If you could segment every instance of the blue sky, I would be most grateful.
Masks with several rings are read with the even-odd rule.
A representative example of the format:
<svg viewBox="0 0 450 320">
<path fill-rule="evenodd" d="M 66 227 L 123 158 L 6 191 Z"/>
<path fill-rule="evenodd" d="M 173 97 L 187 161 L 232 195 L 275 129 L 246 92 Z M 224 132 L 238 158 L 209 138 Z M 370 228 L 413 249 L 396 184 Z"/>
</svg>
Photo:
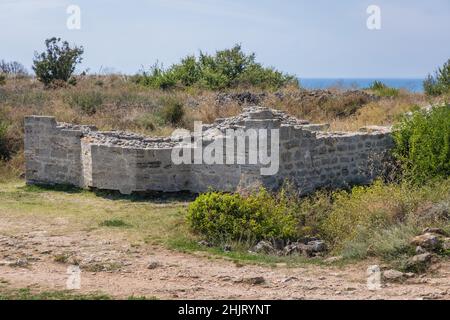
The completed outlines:
<svg viewBox="0 0 450 320">
<path fill-rule="evenodd" d="M 134 73 L 143 66 L 147 67 L 158 60 L 168 66 L 187 54 L 196 53 L 200 50 L 211 52 L 241 43 L 246 51 L 256 53 L 259 62 L 302 77 L 390 77 L 421 78 L 450 58 L 450 0 L 353 0 L 335 1 L 327 0 L 174 0 L 109 0 L 0 0 L 0 59 L 20 61 L 30 68 L 34 50 L 43 50 L 45 37 L 59 36 L 71 42 L 85 47 L 84 61 L 80 68 L 98 72 L 101 67 L 120 72 Z M 68 30 L 66 26 L 67 15 L 66 10 L 71 3 L 81 8 L 81 30 Z M 381 30 L 369 30 L 366 26 L 367 15 L 366 10 L 371 3 L 381 8 Z"/>
</svg>

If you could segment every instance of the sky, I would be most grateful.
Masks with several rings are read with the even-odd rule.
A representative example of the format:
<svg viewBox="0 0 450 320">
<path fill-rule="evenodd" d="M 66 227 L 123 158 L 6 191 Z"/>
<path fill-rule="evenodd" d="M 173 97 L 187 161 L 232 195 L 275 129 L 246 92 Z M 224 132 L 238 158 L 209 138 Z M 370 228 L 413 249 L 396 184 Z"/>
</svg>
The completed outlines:
<svg viewBox="0 0 450 320">
<path fill-rule="evenodd" d="M 102 0 L 0 0 L 0 59 L 20 61 L 30 70 L 35 51 L 44 51 L 44 39 L 54 36 L 60 37 L 74 44 L 83 46 L 85 50 L 79 71 L 88 69 L 90 73 L 109 72 L 135 73 L 143 67 L 147 69 L 157 61 L 169 66 L 189 54 L 196 54 L 200 50 L 211 53 L 241 43 L 246 53 L 255 52 L 258 62 L 304 78 L 422 78 L 450 59 L 450 0 L 444 0 L 313 0 Z M 377 30 L 368 29 L 366 22 L 370 15 L 366 10 L 371 4 L 380 7 L 381 28 Z M 80 29 L 68 29 L 66 21 L 71 16 L 67 12 L 68 5 L 77 5 L 80 9 Z"/>
</svg>

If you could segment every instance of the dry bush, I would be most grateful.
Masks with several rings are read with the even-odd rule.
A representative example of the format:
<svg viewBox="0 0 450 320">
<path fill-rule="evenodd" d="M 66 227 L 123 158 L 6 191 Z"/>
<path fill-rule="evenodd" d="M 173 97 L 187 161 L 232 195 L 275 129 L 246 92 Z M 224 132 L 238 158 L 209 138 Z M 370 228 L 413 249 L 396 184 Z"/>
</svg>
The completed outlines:
<svg viewBox="0 0 450 320">
<path fill-rule="evenodd" d="M 328 120 L 330 123 L 330 129 L 340 131 L 355 131 L 362 127 L 370 125 L 391 125 L 398 120 L 401 115 L 405 113 L 425 106 L 429 103 L 422 94 L 408 93 L 402 90 L 398 97 L 394 98 L 383 98 L 377 101 L 371 102 L 364 105 L 354 114 L 348 117 L 340 118 L 332 118 Z"/>
</svg>

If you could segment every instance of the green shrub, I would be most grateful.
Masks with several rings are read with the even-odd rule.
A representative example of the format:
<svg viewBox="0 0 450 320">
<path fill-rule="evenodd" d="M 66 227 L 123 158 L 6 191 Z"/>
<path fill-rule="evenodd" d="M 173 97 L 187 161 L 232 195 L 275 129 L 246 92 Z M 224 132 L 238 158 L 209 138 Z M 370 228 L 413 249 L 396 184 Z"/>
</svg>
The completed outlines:
<svg viewBox="0 0 450 320">
<path fill-rule="evenodd" d="M 436 70 L 434 76 L 430 74 L 426 78 L 423 83 L 424 90 L 427 95 L 433 96 L 437 96 L 443 94 L 450 93 L 450 59 L 441 67 Z"/>
<path fill-rule="evenodd" d="M 308 218 L 306 225 L 310 225 L 319 230 L 318 236 L 327 241 L 331 249 L 337 254 L 341 254 L 350 258 L 364 258 L 371 255 L 381 257 L 388 260 L 393 259 L 397 256 L 411 253 L 411 248 L 408 244 L 410 239 L 426 227 L 437 227 L 446 230 L 450 227 L 448 216 L 448 211 L 450 200 L 450 178 L 428 182 L 420 186 L 407 182 L 384 184 L 380 180 L 369 186 L 355 187 L 350 191 L 338 191 L 328 194 L 322 192 L 302 200 L 300 206 L 302 212 L 307 212 L 313 216 Z"/>
<path fill-rule="evenodd" d="M 369 230 L 378 229 L 399 222 L 404 216 L 406 211 L 402 197 L 401 190 L 393 185 L 385 185 L 379 181 L 368 187 L 360 186 L 354 187 L 350 192 L 342 191 L 337 191 L 332 194 L 332 208 L 328 216 L 323 222 L 321 229 L 322 235 L 335 247 L 339 247 L 347 241 L 355 239 L 362 230 Z"/>
<path fill-rule="evenodd" d="M 160 112 L 161 117 L 165 123 L 175 126 L 180 124 L 185 114 L 185 109 L 184 111 L 183 103 L 177 99 L 173 97 L 167 97 L 161 99 L 162 108 Z"/>
<path fill-rule="evenodd" d="M 266 89 L 276 89 L 291 84 L 298 85 L 297 79 L 293 76 L 284 74 L 271 68 L 265 68 L 260 64 L 255 61 L 255 54 L 245 54 L 240 45 L 235 45 L 233 48 L 219 51 L 212 55 L 201 52 L 198 58 L 192 55 L 182 59 L 179 64 L 175 64 L 166 70 L 157 63 L 151 67 L 150 72 L 144 72 L 133 77 L 133 81 L 154 88 L 169 89 L 178 86 L 187 88 L 194 86 L 213 90 L 229 88 L 233 88 L 241 86 L 254 86 Z"/>
<path fill-rule="evenodd" d="M 65 97 L 65 101 L 73 108 L 77 108 L 86 114 L 91 115 L 95 114 L 100 106 L 103 104 L 103 96 L 100 92 L 96 91 L 75 91 L 70 93 Z"/>
<path fill-rule="evenodd" d="M 409 256 L 414 253 L 414 248 L 410 243 L 411 239 L 419 232 L 418 228 L 414 226 L 405 224 L 397 224 L 384 228 L 371 230 L 367 229 L 362 229 L 358 230 L 357 237 L 351 240 L 344 242 L 342 253 L 344 257 L 349 258 L 363 259 L 369 256 L 377 256 L 389 261 L 395 260 L 404 255 Z"/>
<path fill-rule="evenodd" d="M 383 97 L 397 97 L 399 94 L 399 89 L 389 87 L 380 81 L 374 81 L 370 87 L 368 88 L 371 90 L 377 95 Z"/>
<path fill-rule="evenodd" d="M 189 225 L 193 231 L 203 236 L 209 241 L 216 243 L 223 243 L 231 240 L 236 241 L 257 241 L 263 239 L 294 239 L 297 235 L 297 227 L 298 221 L 287 197 L 282 195 L 278 196 L 272 195 L 263 189 L 258 192 L 245 197 L 238 194 L 232 194 L 213 192 L 206 193 L 199 196 L 194 202 L 190 204 L 187 210 L 187 218 Z"/>
<path fill-rule="evenodd" d="M 83 47 L 73 47 L 72 49 L 66 41 L 61 42 L 61 39 L 55 37 L 45 40 L 46 51 L 40 54 L 36 53 L 33 62 L 33 68 L 38 80 L 44 83 L 44 85 L 48 87 L 54 84 L 63 83 L 67 83 L 75 70 L 76 65 L 82 61 L 81 55 L 82 55 L 84 51 Z"/>
<path fill-rule="evenodd" d="M 2 86 L 6 84 L 6 77 L 5 75 L 0 73 L 0 86 Z"/>
<path fill-rule="evenodd" d="M 435 177 L 448 177 L 450 173 L 450 105 L 437 106 L 428 111 L 416 111 L 411 116 L 407 116 L 396 126 L 393 134 L 396 145 L 394 150 L 394 154 L 401 163 L 405 176 L 415 182 L 419 183 Z"/>
</svg>

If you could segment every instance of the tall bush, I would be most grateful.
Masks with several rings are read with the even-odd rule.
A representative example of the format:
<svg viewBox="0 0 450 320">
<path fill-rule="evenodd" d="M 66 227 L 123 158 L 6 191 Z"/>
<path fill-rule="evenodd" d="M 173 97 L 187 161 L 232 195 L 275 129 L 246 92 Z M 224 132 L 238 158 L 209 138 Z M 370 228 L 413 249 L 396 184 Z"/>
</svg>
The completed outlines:
<svg viewBox="0 0 450 320">
<path fill-rule="evenodd" d="M 394 150 L 394 154 L 401 162 L 405 175 L 413 181 L 420 183 L 435 177 L 448 177 L 450 174 L 450 105 L 434 106 L 430 111 L 424 111 L 420 110 L 415 112 L 410 116 L 406 116 L 394 129 L 393 135 L 396 145 Z"/>
<path fill-rule="evenodd" d="M 76 47 L 78 46 L 71 47 L 67 41 L 63 41 L 59 38 L 54 37 L 46 40 L 45 39 L 46 51 L 39 54 L 35 52 L 35 57 L 33 61 L 33 69 L 39 81 L 43 82 L 47 86 L 60 82 L 64 83 L 68 82 L 75 70 L 77 64 L 82 62 L 82 55 L 84 51 L 83 47 Z"/>
</svg>

